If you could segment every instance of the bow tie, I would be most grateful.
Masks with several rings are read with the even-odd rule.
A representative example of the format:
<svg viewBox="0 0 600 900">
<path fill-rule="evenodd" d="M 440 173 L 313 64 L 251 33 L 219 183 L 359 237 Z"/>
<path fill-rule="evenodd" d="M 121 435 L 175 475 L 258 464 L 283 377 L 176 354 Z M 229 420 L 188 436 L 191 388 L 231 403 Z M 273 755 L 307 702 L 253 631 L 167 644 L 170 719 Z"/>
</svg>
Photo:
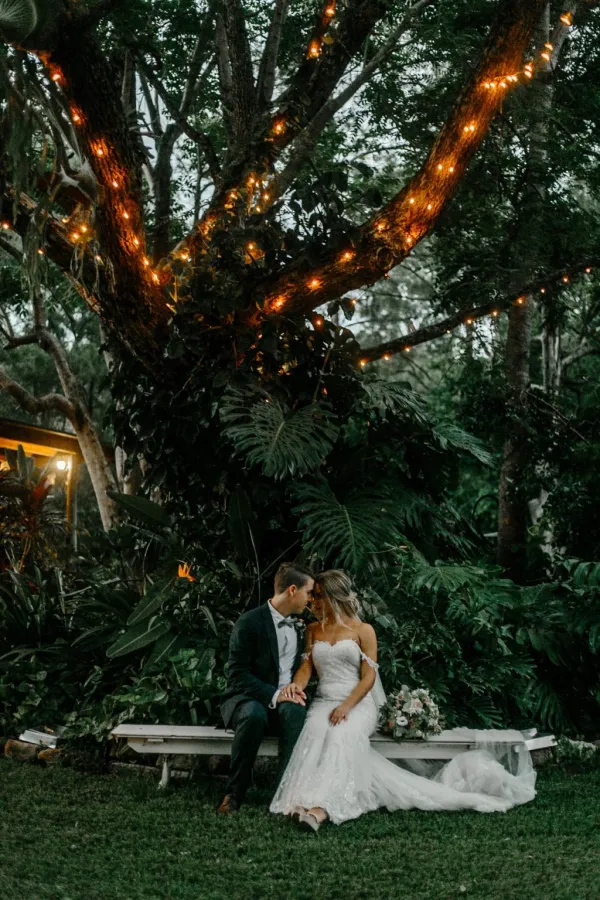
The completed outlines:
<svg viewBox="0 0 600 900">
<path fill-rule="evenodd" d="M 280 628 L 287 626 L 295 628 L 297 624 L 295 620 L 291 618 L 283 618 L 277 623 L 277 627 Z"/>
</svg>

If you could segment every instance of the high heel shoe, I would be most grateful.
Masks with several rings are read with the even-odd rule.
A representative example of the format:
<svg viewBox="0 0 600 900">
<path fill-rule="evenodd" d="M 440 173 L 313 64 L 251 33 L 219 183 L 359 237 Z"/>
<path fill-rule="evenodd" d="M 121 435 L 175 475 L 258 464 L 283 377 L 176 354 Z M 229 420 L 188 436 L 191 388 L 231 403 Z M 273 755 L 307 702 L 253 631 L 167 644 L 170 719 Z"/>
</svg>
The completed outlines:
<svg viewBox="0 0 600 900">
<path fill-rule="evenodd" d="M 300 813 L 298 817 L 298 823 L 300 827 L 304 830 L 311 830 L 316 833 L 319 829 L 321 824 L 316 817 L 311 813 Z"/>
</svg>

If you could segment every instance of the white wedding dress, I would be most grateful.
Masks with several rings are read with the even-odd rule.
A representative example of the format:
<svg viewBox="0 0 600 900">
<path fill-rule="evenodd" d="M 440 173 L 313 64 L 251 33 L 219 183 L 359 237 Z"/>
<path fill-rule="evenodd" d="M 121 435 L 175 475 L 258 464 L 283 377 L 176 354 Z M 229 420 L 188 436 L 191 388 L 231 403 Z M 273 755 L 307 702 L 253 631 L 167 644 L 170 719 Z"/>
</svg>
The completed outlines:
<svg viewBox="0 0 600 900">
<path fill-rule="evenodd" d="M 504 812 L 514 806 L 532 800 L 535 795 L 535 774 L 525 743 L 519 750 L 516 775 L 507 770 L 489 750 L 503 745 L 496 742 L 506 734 L 523 736 L 514 732 L 477 732 L 478 745 L 490 748 L 465 751 L 450 761 L 431 779 L 399 767 L 371 748 L 369 737 L 377 728 L 378 706 L 373 696 L 375 689 L 350 711 L 348 719 L 332 727 L 328 716 L 334 708 L 346 699 L 359 682 L 362 658 L 377 668 L 353 639 L 344 639 L 333 644 L 323 641 L 314 641 L 311 655 L 319 678 L 317 693 L 308 711 L 304 727 L 270 806 L 272 813 L 292 814 L 297 807 L 325 809 L 331 821 L 338 824 L 382 807 L 391 811 L 415 808 L 432 811 L 469 809 L 481 812 Z M 464 738 L 465 729 L 456 729 L 453 735 Z"/>
</svg>

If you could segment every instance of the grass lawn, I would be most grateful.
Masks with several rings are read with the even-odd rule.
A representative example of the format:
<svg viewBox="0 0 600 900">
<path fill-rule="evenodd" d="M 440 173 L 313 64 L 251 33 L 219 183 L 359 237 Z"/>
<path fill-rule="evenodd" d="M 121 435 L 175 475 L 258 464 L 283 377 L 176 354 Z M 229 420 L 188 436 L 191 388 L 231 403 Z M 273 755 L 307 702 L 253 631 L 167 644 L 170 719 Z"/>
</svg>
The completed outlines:
<svg viewBox="0 0 600 900">
<path fill-rule="evenodd" d="M 247 900 L 285 900 L 410 898 L 414 900 L 518 900 L 600 900 L 600 771 L 569 775 L 557 770 L 539 773 L 537 799 L 531 804 L 504 814 L 401 812 L 371 814 L 342 826 L 322 828 L 319 834 L 299 832 L 289 820 L 267 814 L 270 791 L 254 789 L 241 813 L 227 818 L 216 817 L 214 810 L 223 786 L 217 781 L 175 783 L 167 794 L 157 793 L 156 782 L 129 775 L 84 775 L 65 768 L 39 768 L 0 760 L 0 884 L 2 897 L 23 900 Z"/>
</svg>

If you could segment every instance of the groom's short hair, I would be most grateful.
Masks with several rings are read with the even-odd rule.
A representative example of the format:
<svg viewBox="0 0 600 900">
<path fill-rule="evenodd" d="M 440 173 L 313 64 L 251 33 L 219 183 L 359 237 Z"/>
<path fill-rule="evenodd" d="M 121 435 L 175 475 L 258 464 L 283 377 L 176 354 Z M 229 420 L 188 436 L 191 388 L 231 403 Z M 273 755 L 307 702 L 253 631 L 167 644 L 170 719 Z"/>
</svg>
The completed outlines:
<svg viewBox="0 0 600 900">
<path fill-rule="evenodd" d="M 275 592 L 278 594 L 282 593 L 290 586 L 295 585 L 298 587 L 302 587 L 306 584 L 308 580 L 314 577 L 313 573 L 306 567 L 299 563 L 285 562 L 280 565 L 275 575 L 274 582 Z"/>
</svg>

